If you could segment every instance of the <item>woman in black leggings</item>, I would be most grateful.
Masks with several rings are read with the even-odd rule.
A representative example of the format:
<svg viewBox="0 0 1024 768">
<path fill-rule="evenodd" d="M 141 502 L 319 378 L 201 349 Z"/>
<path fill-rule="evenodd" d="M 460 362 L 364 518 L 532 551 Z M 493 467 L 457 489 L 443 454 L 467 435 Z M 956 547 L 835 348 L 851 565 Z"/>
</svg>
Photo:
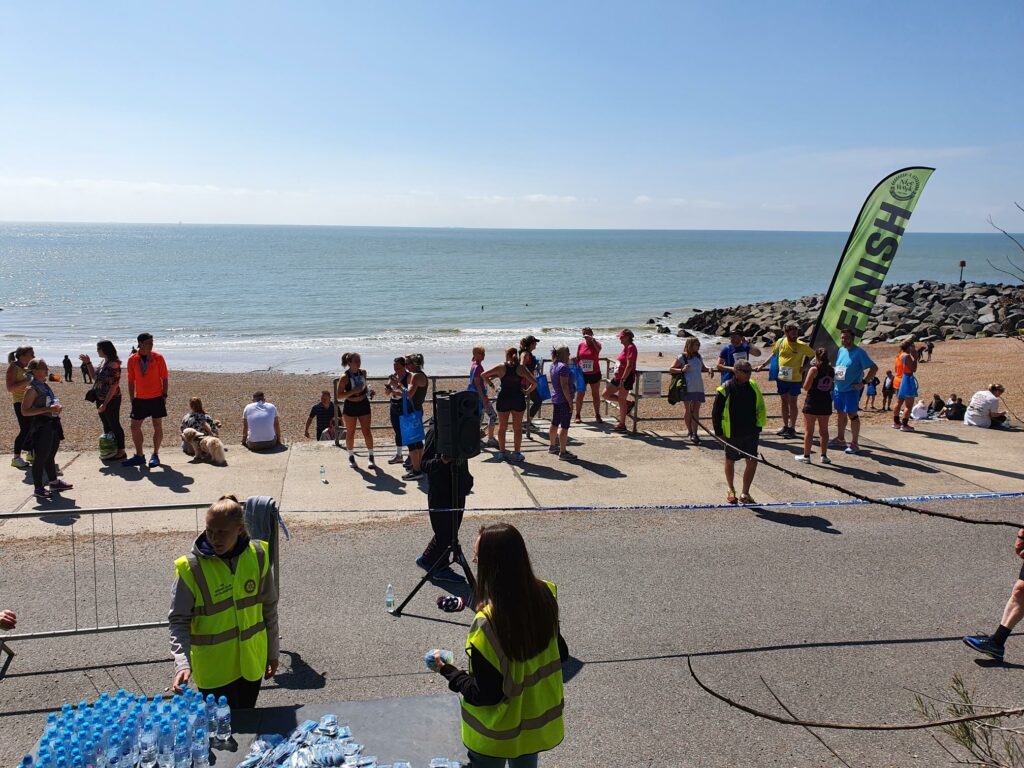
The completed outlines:
<svg viewBox="0 0 1024 768">
<path fill-rule="evenodd" d="M 8 355 L 8 367 L 6 373 L 6 387 L 12 398 L 14 410 L 19 428 L 14 444 L 11 465 L 18 469 L 27 469 L 30 465 L 30 461 L 22 457 L 22 451 L 31 454 L 32 448 L 29 438 L 29 420 L 22 415 L 22 404 L 29 382 L 29 377 L 25 369 L 34 356 L 34 350 L 29 346 L 21 346 Z"/>
<path fill-rule="evenodd" d="M 88 355 L 80 355 L 80 359 L 94 381 L 95 403 L 104 433 L 113 433 L 116 442 L 117 454 L 106 460 L 111 461 L 119 461 L 128 458 L 125 449 L 125 435 L 119 416 L 122 399 L 119 383 L 121 371 L 121 364 L 115 347 L 111 341 L 104 340 L 97 343 L 97 354 L 104 360 L 99 367 L 95 369 Z"/>
<path fill-rule="evenodd" d="M 30 431 L 35 457 L 32 468 L 35 496 L 42 499 L 49 499 L 52 491 L 70 490 L 73 486 L 58 478 L 55 459 L 63 433 L 60 417 L 62 409 L 57 397 L 47 383 L 49 369 L 44 359 L 36 358 L 28 364 L 27 370 L 31 378 L 22 406 L 22 415 L 30 420 Z M 44 470 L 50 482 L 48 490 L 44 485 L 43 478 Z"/>
<path fill-rule="evenodd" d="M 534 353 L 539 341 L 536 337 L 530 335 L 521 339 L 519 354 L 520 363 L 536 378 L 539 374 L 540 362 Z M 529 394 L 530 403 L 529 414 L 530 419 L 535 418 L 540 411 L 543 401 L 535 388 Z"/>
</svg>

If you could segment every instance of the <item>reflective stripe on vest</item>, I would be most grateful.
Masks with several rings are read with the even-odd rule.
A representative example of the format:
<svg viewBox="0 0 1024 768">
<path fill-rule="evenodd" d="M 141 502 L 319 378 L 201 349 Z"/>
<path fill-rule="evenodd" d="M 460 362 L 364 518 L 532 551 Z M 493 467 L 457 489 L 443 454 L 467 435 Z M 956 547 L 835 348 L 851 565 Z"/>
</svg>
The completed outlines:
<svg viewBox="0 0 1024 768">
<path fill-rule="evenodd" d="M 759 387 L 755 381 L 751 379 L 749 382 L 755 393 L 755 424 L 757 428 L 763 428 L 766 424 L 767 419 L 765 402 Z M 729 408 L 730 400 L 730 393 L 726 391 L 724 384 L 716 388 L 716 392 L 725 397 L 725 404 L 722 415 L 722 429 L 723 435 L 727 438 L 731 437 L 731 416 Z"/>
<path fill-rule="evenodd" d="M 267 661 L 267 639 L 262 606 L 259 599 L 269 567 L 266 542 L 252 540 L 238 558 L 233 575 L 226 562 L 216 557 L 198 557 L 193 553 L 176 560 L 176 572 L 192 594 L 195 602 L 191 626 L 191 661 L 193 677 L 200 688 L 219 688 L 243 677 L 248 680 L 257 680 L 264 674 Z"/>
<path fill-rule="evenodd" d="M 462 700 L 462 737 L 467 748 L 482 755 L 510 758 L 552 749 L 561 742 L 564 735 L 563 710 L 564 706 L 563 687 L 557 629 L 548 645 L 541 653 L 523 662 L 511 659 L 504 653 L 490 620 L 490 609 L 486 608 L 476 615 L 467 640 L 467 653 L 471 649 L 482 656 L 503 675 L 503 700 L 498 704 L 487 706 L 473 706 Z M 554 584 L 545 582 L 554 595 L 558 596 Z"/>
</svg>

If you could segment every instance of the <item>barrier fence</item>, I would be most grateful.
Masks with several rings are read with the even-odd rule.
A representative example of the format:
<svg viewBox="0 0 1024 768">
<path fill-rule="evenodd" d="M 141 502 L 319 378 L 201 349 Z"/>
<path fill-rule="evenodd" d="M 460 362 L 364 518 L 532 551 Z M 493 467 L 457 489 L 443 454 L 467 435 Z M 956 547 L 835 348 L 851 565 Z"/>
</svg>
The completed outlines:
<svg viewBox="0 0 1024 768">
<path fill-rule="evenodd" d="M 332 396 L 338 427 L 334 431 L 334 445 L 340 448 L 342 441 L 342 408 L 345 401 L 337 398 L 338 387 L 341 377 L 332 379 Z M 429 383 L 427 395 L 423 404 L 425 421 L 432 416 L 432 407 L 433 397 L 437 390 L 437 382 L 439 378 L 456 378 L 433 375 L 427 375 Z M 381 386 L 381 391 L 385 393 L 386 397 L 377 397 L 378 393 L 373 387 L 368 387 L 372 395 L 369 399 L 371 407 L 375 404 L 383 404 L 390 407 L 391 398 Z M 368 384 L 374 382 L 388 382 L 390 377 L 384 376 L 374 377 L 366 376 Z M 371 430 L 392 430 L 391 424 L 371 424 Z"/>
<path fill-rule="evenodd" d="M 140 608 L 137 596 L 129 594 L 130 604 L 128 611 L 122 609 L 126 583 L 131 584 L 130 574 L 123 573 L 125 563 L 118 564 L 118 537 L 122 547 L 145 544 L 145 536 L 127 537 L 123 528 L 119 535 L 116 520 L 124 514 L 191 514 L 194 518 L 196 536 L 205 527 L 200 517 L 210 503 L 184 503 L 148 506 L 72 509 L 64 511 L 42 510 L 0 513 L 0 520 L 38 520 L 58 526 L 57 531 L 66 533 L 66 540 L 70 562 L 64 577 L 59 579 L 59 569 L 53 568 L 53 581 L 33 585 L 36 590 L 23 604 L 48 604 L 60 614 L 60 603 L 70 597 L 71 605 L 66 611 L 64 627 L 32 632 L 4 634 L 0 639 L 0 655 L 5 657 L 0 672 L 2 678 L 15 654 L 8 644 L 23 641 L 166 627 L 168 602 L 165 598 L 158 609 L 152 603 L 140 607 L 143 614 L 160 610 L 160 617 L 133 621 L 124 620 L 127 615 L 138 615 Z M 276 504 L 262 505 L 257 501 L 268 497 L 256 497 L 246 502 L 246 519 L 254 534 L 268 539 L 275 580 L 280 581 L 279 557 L 278 514 Z M 168 568 L 173 558 L 159 561 L 159 567 Z M 47 552 L 45 556 L 57 561 L 64 558 Z M 141 567 L 152 567 L 152 557 Z M 179 550 L 174 557 L 185 553 Z"/>
</svg>

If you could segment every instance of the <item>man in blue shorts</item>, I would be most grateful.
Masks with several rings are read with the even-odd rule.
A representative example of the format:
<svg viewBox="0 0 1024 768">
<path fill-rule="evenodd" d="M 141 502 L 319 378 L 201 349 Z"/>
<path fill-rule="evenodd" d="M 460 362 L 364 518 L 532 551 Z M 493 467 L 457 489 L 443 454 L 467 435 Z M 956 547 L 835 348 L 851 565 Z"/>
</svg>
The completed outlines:
<svg viewBox="0 0 1024 768">
<path fill-rule="evenodd" d="M 776 357 L 778 364 L 778 374 L 776 380 L 777 391 L 780 397 L 783 426 L 775 433 L 779 436 L 789 438 L 797 438 L 795 428 L 799 410 L 798 402 L 802 389 L 806 362 L 815 356 L 814 350 L 804 341 L 799 338 L 799 331 L 796 323 L 788 322 L 784 329 L 784 336 L 776 341 L 772 349 L 772 357 Z M 763 370 L 770 365 L 771 359 L 760 365 L 756 370 Z"/>
<path fill-rule="evenodd" d="M 844 449 L 847 454 L 856 454 L 859 450 L 859 441 L 860 422 L 858 413 L 860 398 L 866 384 L 872 380 L 877 372 L 877 366 L 863 349 L 854 344 L 854 335 L 852 329 L 844 328 L 841 332 L 841 345 L 836 354 L 833 396 L 833 404 L 837 414 L 837 436 L 828 442 L 830 447 Z M 847 445 L 845 441 L 845 431 L 848 418 L 850 422 L 851 434 L 851 442 Z"/>
</svg>

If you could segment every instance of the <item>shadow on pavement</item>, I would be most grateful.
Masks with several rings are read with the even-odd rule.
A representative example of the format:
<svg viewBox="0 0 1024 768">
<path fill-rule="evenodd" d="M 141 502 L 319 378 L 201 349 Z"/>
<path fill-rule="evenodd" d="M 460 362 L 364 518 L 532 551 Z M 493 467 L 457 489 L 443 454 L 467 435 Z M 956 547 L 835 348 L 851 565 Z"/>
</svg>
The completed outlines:
<svg viewBox="0 0 1024 768">
<path fill-rule="evenodd" d="M 372 471 L 357 466 L 355 469 L 365 482 L 370 490 L 389 493 L 393 495 L 406 495 L 406 484 L 382 470 Z"/>
<path fill-rule="evenodd" d="M 286 668 L 283 664 L 274 678 L 275 683 L 279 687 L 291 690 L 315 690 L 324 688 L 326 684 L 326 676 L 312 668 L 309 664 L 304 661 L 299 653 L 282 649 L 280 653 L 288 658 L 288 664 Z"/>
<path fill-rule="evenodd" d="M 969 470 L 1020 480 L 1024 480 L 1024 473 L 988 467 L 977 464 L 968 464 L 939 458 L 932 456 L 922 457 L 918 454 L 901 451 L 886 447 L 879 444 L 872 444 L 872 451 L 865 453 L 868 457 L 880 463 L 890 463 L 896 466 L 906 467 L 923 471 L 937 472 L 942 471 L 919 463 L 899 459 L 894 457 L 900 456 L 914 459 L 918 458 L 929 463 Z M 884 459 L 878 455 L 880 453 L 891 454 Z"/>
<path fill-rule="evenodd" d="M 829 534 L 841 535 L 841 531 L 833 527 L 832 523 L 828 519 L 814 515 L 804 515 L 777 511 L 754 506 L 749 508 L 756 513 L 756 517 L 767 521 L 793 527 L 806 528 Z"/>
<path fill-rule="evenodd" d="M 164 464 L 157 468 L 152 469 L 139 467 L 123 467 L 118 464 L 114 466 L 105 466 L 100 469 L 100 473 L 107 476 L 117 477 L 129 482 L 137 482 L 145 479 L 158 487 L 165 488 L 174 493 L 189 493 L 187 486 L 194 484 L 194 478 L 184 474 Z"/>
</svg>

